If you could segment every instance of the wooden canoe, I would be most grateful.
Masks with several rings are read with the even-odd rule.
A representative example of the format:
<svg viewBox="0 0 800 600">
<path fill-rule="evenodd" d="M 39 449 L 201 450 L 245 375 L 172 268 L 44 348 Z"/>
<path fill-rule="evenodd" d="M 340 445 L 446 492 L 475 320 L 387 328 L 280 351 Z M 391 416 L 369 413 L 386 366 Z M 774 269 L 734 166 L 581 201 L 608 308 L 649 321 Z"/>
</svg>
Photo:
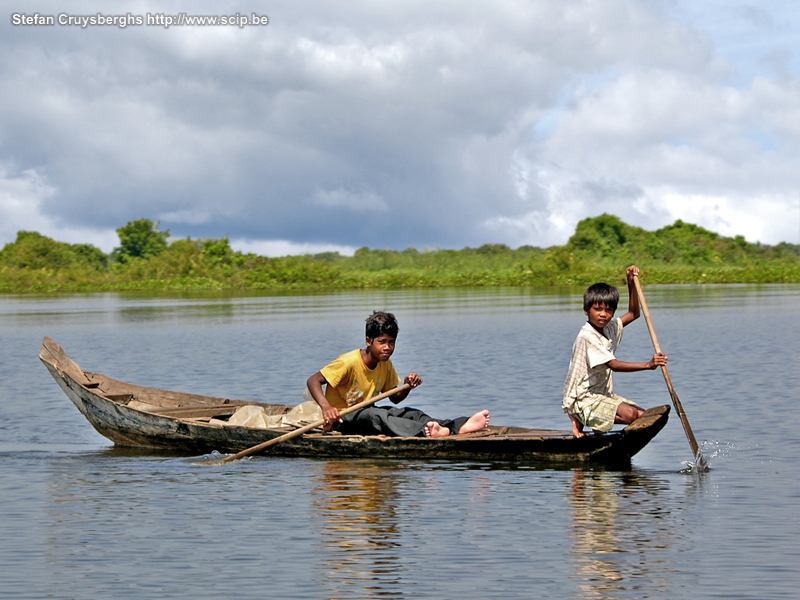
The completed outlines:
<svg viewBox="0 0 800 600">
<path fill-rule="evenodd" d="M 223 453 L 239 452 L 292 430 L 285 428 L 269 429 L 228 425 L 223 422 L 244 404 L 262 406 L 267 414 L 282 414 L 290 410 L 291 406 L 229 399 L 155 389 L 122 382 L 100 374 L 82 370 L 54 340 L 45 337 L 39 357 L 64 392 L 98 432 L 119 446 L 151 448 L 194 454 L 216 451 Z M 348 436 L 316 430 L 269 448 L 268 454 L 279 456 L 338 458 L 347 457 L 435 459 L 466 461 L 504 461 L 551 464 L 582 464 L 625 465 L 667 424 L 670 407 L 665 405 L 650 409 L 639 419 L 622 430 L 602 435 L 590 435 L 577 439 L 568 431 L 544 430 L 493 425 L 479 432 L 433 439 L 424 437 Z"/>
</svg>

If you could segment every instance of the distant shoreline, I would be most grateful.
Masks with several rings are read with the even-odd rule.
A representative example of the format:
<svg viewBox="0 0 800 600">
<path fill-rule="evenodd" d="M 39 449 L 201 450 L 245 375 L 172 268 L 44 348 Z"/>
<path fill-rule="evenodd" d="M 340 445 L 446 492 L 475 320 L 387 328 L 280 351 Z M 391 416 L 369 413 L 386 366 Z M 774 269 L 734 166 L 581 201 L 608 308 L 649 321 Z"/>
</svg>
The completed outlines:
<svg viewBox="0 0 800 600">
<path fill-rule="evenodd" d="M 333 252 L 273 258 L 232 250 L 227 238 L 168 241 L 169 231 L 158 231 L 158 224 L 143 218 L 117 229 L 122 244 L 109 255 L 90 245 L 59 242 L 35 232 L 19 232 L 16 240 L 0 249 L 0 294 L 85 293 L 139 291 L 168 292 L 201 291 L 329 291 L 371 289 L 424 289 L 480 287 L 585 286 L 600 281 L 624 286 L 624 267 L 634 263 L 642 269 L 644 281 L 650 284 L 745 284 L 800 283 L 800 245 L 784 243 L 772 246 L 746 242 L 740 235 L 731 239 L 682 221 L 652 232 L 626 224 L 612 214 L 581 220 L 566 245 L 547 248 L 524 246 L 514 249 L 502 244 L 485 244 L 477 248 L 419 250 L 387 250 L 358 249 L 352 257 Z"/>
<path fill-rule="evenodd" d="M 263 282 L 250 285 L 200 277 L 153 279 L 130 281 L 82 282 L 48 281 L 47 273 L 38 273 L 43 277 L 34 281 L 28 278 L 24 285 L 11 286 L 0 277 L 0 294 L 7 295 L 66 293 L 157 292 L 219 291 L 244 292 L 270 291 L 275 292 L 332 292 L 336 291 L 511 287 L 583 287 L 597 281 L 607 281 L 615 285 L 624 285 L 619 269 L 592 269 L 591 271 L 554 274 L 547 276 L 521 273 L 514 271 L 458 273 L 437 278 L 428 274 L 414 271 L 388 270 L 376 273 L 351 272 L 337 281 L 320 282 L 296 280 L 289 282 Z M 800 284 L 800 268 L 787 269 L 764 266 L 754 269 L 725 268 L 707 269 L 683 268 L 663 270 L 655 266 L 642 265 L 645 284 Z"/>
</svg>

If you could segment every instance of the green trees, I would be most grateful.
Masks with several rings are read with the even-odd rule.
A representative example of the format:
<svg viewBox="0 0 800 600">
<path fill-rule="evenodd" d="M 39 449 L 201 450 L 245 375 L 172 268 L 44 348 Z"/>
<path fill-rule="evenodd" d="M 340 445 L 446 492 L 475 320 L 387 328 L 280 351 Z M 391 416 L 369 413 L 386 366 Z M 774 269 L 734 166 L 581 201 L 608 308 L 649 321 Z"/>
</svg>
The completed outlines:
<svg viewBox="0 0 800 600">
<path fill-rule="evenodd" d="M 577 224 L 575 233 L 571 236 L 568 242 L 569 249 L 597 256 L 611 256 L 617 254 L 627 245 L 640 239 L 645 232 L 639 228 L 628 225 L 616 216 L 604 214 L 597 217 L 584 219 Z"/>
<path fill-rule="evenodd" d="M 120 239 L 121 245 L 112 251 L 112 257 L 123 264 L 135 258 L 147 258 L 158 255 L 168 248 L 167 240 L 169 236 L 169 231 L 162 232 L 158 230 L 158 222 L 155 223 L 148 219 L 140 219 L 129 222 L 116 230 Z"/>
<path fill-rule="evenodd" d="M 499 243 L 460 249 L 403 250 L 359 248 L 352 257 L 334 253 L 273 258 L 234 251 L 226 237 L 219 239 L 181 239 L 168 241 L 169 231 L 159 231 L 157 223 L 145 218 L 132 221 L 117 230 L 121 244 L 108 255 L 92 245 L 59 242 L 35 232 L 19 231 L 16 240 L 0 249 L 0 293 L 67 291 L 258 289 L 282 290 L 484 286 L 587 285 L 596 281 L 619 281 L 627 264 L 640 265 L 651 283 L 759 283 L 800 282 L 800 245 L 783 243 L 775 246 L 749 243 L 740 236 L 730 238 L 681 221 L 652 232 L 627 224 L 615 216 L 606 214 L 580 221 L 567 244 L 544 249 L 527 245 L 514 249 Z"/>
<path fill-rule="evenodd" d="M 108 258 L 99 248 L 86 244 L 70 244 L 53 240 L 36 232 L 24 231 L 19 231 L 15 242 L 7 244 L 0 252 L 0 265 L 30 270 L 51 269 L 55 270 L 88 268 L 94 270 L 104 270 L 108 264 Z"/>
</svg>

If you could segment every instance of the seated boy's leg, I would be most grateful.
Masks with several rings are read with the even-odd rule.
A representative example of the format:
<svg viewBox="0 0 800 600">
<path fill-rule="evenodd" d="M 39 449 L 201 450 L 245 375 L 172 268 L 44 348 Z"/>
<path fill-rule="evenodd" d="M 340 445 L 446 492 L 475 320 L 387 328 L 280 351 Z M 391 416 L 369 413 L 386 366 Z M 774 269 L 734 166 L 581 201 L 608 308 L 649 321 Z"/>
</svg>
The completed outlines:
<svg viewBox="0 0 800 600">
<path fill-rule="evenodd" d="M 579 420 L 596 432 L 603 433 L 610 431 L 615 423 L 630 423 L 643 412 L 635 403 L 615 394 L 608 396 L 597 394 L 592 397 L 594 401 L 578 415 Z M 622 421 L 617 418 L 630 418 L 633 414 L 637 415 L 629 421 Z M 625 405 L 622 409 L 623 417 L 618 415 L 621 405 Z"/>
<path fill-rule="evenodd" d="M 479 431 L 483 429 L 489 425 L 490 417 L 489 410 L 482 410 L 472 416 L 459 428 L 458 433 L 461 434 L 469 433 Z"/>
<path fill-rule="evenodd" d="M 346 435 L 384 435 L 402 437 L 414 437 L 423 436 L 425 426 L 432 418 L 418 409 L 393 407 L 371 406 L 344 416 L 343 421 L 336 429 Z"/>
<path fill-rule="evenodd" d="M 426 437 L 444 437 L 453 434 L 465 434 L 479 431 L 488 426 L 490 418 L 489 410 L 482 410 L 470 417 L 460 417 L 452 420 L 432 419 L 426 425 L 424 430 Z"/>
<path fill-rule="evenodd" d="M 447 427 L 435 420 L 431 420 L 425 425 L 424 430 L 424 436 L 432 438 L 445 437 L 451 435 L 451 430 Z"/>
<path fill-rule="evenodd" d="M 418 409 L 409 408 L 371 406 L 344 416 L 343 422 L 335 428 L 345 435 L 385 435 L 403 437 L 442 437 L 453 434 L 474 432 L 485 428 L 489 422 L 489 410 L 483 410 L 470 417 L 460 417 L 456 419 L 435 419 Z"/>
<path fill-rule="evenodd" d="M 615 419 L 614 423 L 623 424 L 629 424 L 639 418 L 645 411 L 630 401 L 624 399 L 617 407 Z"/>
<path fill-rule="evenodd" d="M 430 420 L 425 424 L 424 435 L 427 437 L 443 437 L 460 433 L 461 428 L 470 420 L 466 417 L 459 417 L 455 419 L 436 419 L 428 417 Z"/>
</svg>

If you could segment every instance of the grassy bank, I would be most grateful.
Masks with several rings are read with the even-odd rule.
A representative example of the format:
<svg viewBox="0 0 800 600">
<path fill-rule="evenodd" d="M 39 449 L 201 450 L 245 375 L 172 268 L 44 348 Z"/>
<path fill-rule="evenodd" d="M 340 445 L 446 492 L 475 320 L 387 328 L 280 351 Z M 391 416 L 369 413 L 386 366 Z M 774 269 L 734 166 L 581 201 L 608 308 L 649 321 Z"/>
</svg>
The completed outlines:
<svg viewBox="0 0 800 600">
<path fill-rule="evenodd" d="M 653 232 L 630 226 L 610 214 L 581 221 L 567 244 L 546 249 L 528 246 L 513 249 L 499 243 L 458 250 L 405 251 L 360 249 L 352 257 L 333 253 L 277 258 L 242 253 L 232 250 L 227 239 L 167 241 L 168 234 L 149 221 L 139 220 L 119 229 L 121 246 L 109 255 L 89 245 L 61 243 L 34 232 L 19 232 L 17 240 L 0 250 L 0 293 L 222 290 L 314 290 L 507 286 L 588 285 L 596 281 L 622 282 L 625 265 L 639 264 L 650 283 L 800 283 L 800 246 L 785 243 L 774 246 L 748 243 L 742 237 L 728 238 L 682 221 Z"/>
</svg>

